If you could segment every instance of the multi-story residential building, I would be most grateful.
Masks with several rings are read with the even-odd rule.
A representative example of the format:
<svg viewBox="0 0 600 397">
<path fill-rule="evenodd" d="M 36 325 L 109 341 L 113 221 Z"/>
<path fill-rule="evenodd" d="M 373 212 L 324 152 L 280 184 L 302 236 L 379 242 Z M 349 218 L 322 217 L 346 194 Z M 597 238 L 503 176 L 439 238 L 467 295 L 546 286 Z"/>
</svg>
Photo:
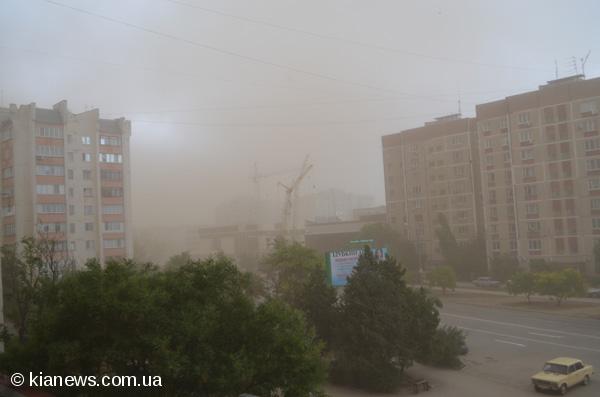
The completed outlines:
<svg viewBox="0 0 600 397">
<path fill-rule="evenodd" d="M 488 254 L 513 253 L 524 263 L 537 258 L 564 264 L 585 264 L 587 271 L 600 273 L 600 266 L 594 265 L 593 248 L 600 235 L 600 78 L 585 80 L 582 75 L 548 82 L 534 91 L 508 97 L 498 101 L 482 104 L 476 107 L 483 190 L 483 203 Z"/>
<path fill-rule="evenodd" d="M 439 118 L 421 127 L 382 137 L 387 211 L 390 225 L 416 243 L 420 256 L 430 262 L 437 262 L 442 260 L 436 235 L 437 218 L 440 213 L 445 215 L 458 241 L 472 240 L 483 230 L 482 223 L 478 151 L 477 146 L 476 121 L 470 118 L 461 118 L 458 114 Z"/>
<path fill-rule="evenodd" d="M 100 119 L 97 109 L 74 115 L 68 110 L 66 101 L 62 101 L 50 109 L 37 108 L 35 104 L 20 106 L 12 105 L 8 108 L 0 108 L 0 151 L 2 218 L 1 241 L 3 245 L 16 243 L 24 236 L 44 236 L 59 241 L 58 248 L 80 265 L 87 259 L 95 257 L 102 261 L 114 257 L 132 257 L 130 170 L 129 141 L 131 130 L 130 122 L 123 119 L 110 120 Z"/>
</svg>

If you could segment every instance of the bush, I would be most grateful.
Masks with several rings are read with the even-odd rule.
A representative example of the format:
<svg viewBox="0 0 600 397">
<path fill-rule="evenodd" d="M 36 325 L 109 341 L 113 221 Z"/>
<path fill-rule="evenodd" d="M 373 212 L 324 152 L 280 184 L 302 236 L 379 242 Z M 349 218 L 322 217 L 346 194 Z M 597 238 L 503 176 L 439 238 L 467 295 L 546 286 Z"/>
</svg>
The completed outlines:
<svg viewBox="0 0 600 397">
<path fill-rule="evenodd" d="M 459 358 L 460 355 L 464 355 L 468 350 L 466 344 L 466 336 L 463 331 L 456 327 L 450 326 L 443 326 L 438 328 L 431 342 L 430 348 L 420 360 L 424 363 L 440 367 L 455 368 L 461 368 L 463 365 Z"/>
<path fill-rule="evenodd" d="M 432 286 L 437 286 L 442 288 L 442 291 L 445 295 L 446 289 L 450 289 L 454 290 L 456 286 L 456 276 L 453 268 L 449 266 L 439 266 L 430 272 L 428 276 L 430 282 Z"/>
</svg>

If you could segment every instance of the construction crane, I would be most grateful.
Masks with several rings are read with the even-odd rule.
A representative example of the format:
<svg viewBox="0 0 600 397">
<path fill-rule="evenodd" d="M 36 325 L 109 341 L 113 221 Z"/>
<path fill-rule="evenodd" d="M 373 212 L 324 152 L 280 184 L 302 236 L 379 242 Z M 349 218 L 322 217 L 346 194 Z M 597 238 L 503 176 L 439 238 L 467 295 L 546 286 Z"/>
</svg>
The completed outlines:
<svg viewBox="0 0 600 397">
<path fill-rule="evenodd" d="M 291 232 L 292 241 L 294 240 L 296 227 L 296 216 L 297 210 L 298 194 L 300 184 L 302 181 L 313 167 L 313 165 L 308 163 L 309 157 L 308 154 L 305 158 L 299 173 L 297 177 L 293 180 L 289 186 L 279 181 L 278 186 L 282 186 L 286 194 L 282 217 L 282 230 L 285 236 Z M 290 217 L 292 220 L 291 230 L 290 228 Z"/>
</svg>

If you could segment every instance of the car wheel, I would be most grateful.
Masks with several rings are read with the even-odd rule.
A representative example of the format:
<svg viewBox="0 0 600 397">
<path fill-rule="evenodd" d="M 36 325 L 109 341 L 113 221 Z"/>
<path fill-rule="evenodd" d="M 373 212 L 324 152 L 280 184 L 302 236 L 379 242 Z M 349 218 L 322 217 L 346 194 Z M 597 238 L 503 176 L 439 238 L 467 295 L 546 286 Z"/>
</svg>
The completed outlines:
<svg viewBox="0 0 600 397">
<path fill-rule="evenodd" d="M 562 384 L 559 389 L 559 391 L 561 395 L 565 395 L 567 391 L 567 387 L 566 384 Z"/>
<path fill-rule="evenodd" d="M 590 379 L 589 375 L 586 375 L 583 380 L 583 385 L 588 385 L 590 383 Z"/>
<path fill-rule="evenodd" d="M 534 388 L 536 392 L 540 392 L 541 390 L 541 388 L 539 386 L 535 385 L 534 384 Z"/>
</svg>

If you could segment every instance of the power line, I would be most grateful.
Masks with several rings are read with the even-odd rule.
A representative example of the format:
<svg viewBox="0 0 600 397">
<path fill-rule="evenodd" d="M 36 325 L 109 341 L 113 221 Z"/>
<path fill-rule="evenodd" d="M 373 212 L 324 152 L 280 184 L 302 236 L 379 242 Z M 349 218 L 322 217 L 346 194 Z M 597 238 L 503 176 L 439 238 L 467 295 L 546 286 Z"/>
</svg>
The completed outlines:
<svg viewBox="0 0 600 397">
<path fill-rule="evenodd" d="M 64 8 L 80 13 L 118 24 L 153 35 L 170 39 L 215 52 L 224 55 L 242 59 L 275 68 L 309 76 L 342 84 L 357 86 L 358 87 L 410 96 L 416 98 L 433 99 L 425 96 L 407 93 L 363 83 L 343 79 L 311 71 L 308 71 L 291 66 L 278 63 L 238 53 L 202 43 L 189 39 L 142 26 L 96 13 L 76 7 L 71 6 L 51 0 L 43 0 L 49 4 Z"/>
<path fill-rule="evenodd" d="M 349 120 L 336 120 L 316 121 L 294 122 L 267 122 L 245 123 L 217 123 L 189 121 L 169 121 L 153 120 L 133 119 L 129 120 L 133 122 L 152 124 L 183 125 L 213 127 L 274 127 L 297 126 L 320 125 L 333 125 L 354 124 L 375 123 L 383 121 L 391 121 L 425 117 L 432 117 L 440 114 L 438 113 L 414 115 L 369 119 Z"/>
<path fill-rule="evenodd" d="M 523 70 L 531 70 L 548 72 L 548 69 L 531 67 L 499 64 L 479 62 L 454 58 L 437 56 L 389 47 L 345 38 L 318 33 L 265 21 L 228 13 L 221 11 L 176 0 L 163 0 L 171 3 L 199 10 L 221 16 L 239 20 L 248 23 L 265 26 L 271 28 L 301 34 L 331 41 L 341 42 L 352 45 L 397 54 L 407 55 L 442 62 L 448 62 L 464 64 L 487 67 Z"/>
</svg>

